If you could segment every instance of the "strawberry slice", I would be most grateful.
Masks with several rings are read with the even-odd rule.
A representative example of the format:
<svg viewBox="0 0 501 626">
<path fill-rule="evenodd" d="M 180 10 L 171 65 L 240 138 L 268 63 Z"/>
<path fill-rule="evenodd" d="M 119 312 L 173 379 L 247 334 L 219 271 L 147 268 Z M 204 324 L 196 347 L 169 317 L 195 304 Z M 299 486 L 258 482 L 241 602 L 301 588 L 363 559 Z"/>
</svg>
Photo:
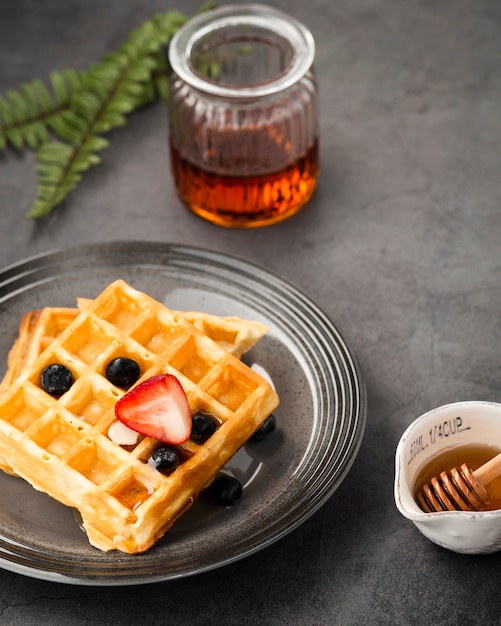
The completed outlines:
<svg viewBox="0 0 501 626">
<path fill-rule="evenodd" d="M 192 421 L 190 408 L 186 394 L 179 381 L 176 377 L 170 374 L 160 374 L 145 380 L 129 391 L 121 398 L 117 402 L 115 406 L 115 414 L 118 420 L 133 430 L 142 434 L 170 444 L 179 444 L 189 440 L 192 428 Z"/>
</svg>

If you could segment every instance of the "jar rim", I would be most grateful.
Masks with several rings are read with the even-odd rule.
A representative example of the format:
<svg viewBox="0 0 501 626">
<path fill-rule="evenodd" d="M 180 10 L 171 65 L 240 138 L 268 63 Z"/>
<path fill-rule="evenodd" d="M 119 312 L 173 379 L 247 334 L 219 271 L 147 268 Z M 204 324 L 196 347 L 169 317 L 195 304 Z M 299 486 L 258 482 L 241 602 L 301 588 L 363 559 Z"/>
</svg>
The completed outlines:
<svg viewBox="0 0 501 626">
<path fill-rule="evenodd" d="M 246 4 L 242 5 L 228 5 L 211 10 L 191 18 L 174 35 L 170 43 L 168 55 L 171 68 L 180 79 L 197 90 L 217 97 L 253 99 L 271 95 L 285 90 L 298 82 L 312 67 L 315 54 L 315 42 L 309 29 L 296 19 L 274 8 L 259 4 Z M 293 51 L 291 62 L 285 70 L 271 81 L 253 86 L 229 86 L 210 81 L 194 71 L 190 61 L 191 53 L 198 42 L 205 36 L 214 31 L 236 25 L 249 25 L 263 30 L 270 31 L 290 43 Z"/>
</svg>

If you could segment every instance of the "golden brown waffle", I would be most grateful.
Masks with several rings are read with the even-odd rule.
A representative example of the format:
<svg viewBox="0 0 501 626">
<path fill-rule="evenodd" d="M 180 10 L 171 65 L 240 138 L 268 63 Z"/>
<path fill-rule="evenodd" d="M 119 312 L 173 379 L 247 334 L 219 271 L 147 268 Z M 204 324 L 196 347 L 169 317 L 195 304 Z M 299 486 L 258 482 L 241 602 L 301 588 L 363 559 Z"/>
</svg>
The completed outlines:
<svg viewBox="0 0 501 626">
<path fill-rule="evenodd" d="M 81 309 L 85 308 L 91 304 L 93 300 L 78 298 L 78 308 L 64 308 L 48 307 L 26 313 L 21 320 L 18 336 L 8 356 L 8 369 L 0 384 L 0 393 L 6 390 L 16 377 L 75 319 Z M 264 324 L 256 321 L 244 320 L 233 316 L 221 317 L 201 312 L 187 312 L 177 311 L 176 313 L 189 321 L 204 334 L 212 339 L 231 354 L 240 357 L 259 341 L 266 333 L 268 329 Z"/>
<path fill-rule="evenodd" d="M 107 287 L 20 375 L 0 397 L 0 455 L 14 472 L 67 506 L 78 508 L 91 544 L 103 550 L 117 549 L 127 553 L 143 552 L 152 546 L 193 502 L 220 469 L 275 409 L 280 401 L 269 383 L 175 312 L 120 280 Z M 158 442 L 146 437 L 127 449 L 116 444 L 107 435 L 110 425 L 115 422 L 114 405 L 124 391 L 112 385 L 103 374 L 107 363 L 118 355 L 134 358 L 141 366 L 142 380 L 162 372 L 175 374 L 186 391 L 192 413 L 200 411 L 214 415 L 220 425 L 206 443 L 198 444 L 192 440 L 177 447 L 184 461 L 170 474 L 164 475 L 146 463 Z M 40 374 L 44 367 L 53 362 L 63 363 L 72 370 L 75 380 L 71 388 L 58 399 L 47 394 L 40 386 Z"/>
</svg>

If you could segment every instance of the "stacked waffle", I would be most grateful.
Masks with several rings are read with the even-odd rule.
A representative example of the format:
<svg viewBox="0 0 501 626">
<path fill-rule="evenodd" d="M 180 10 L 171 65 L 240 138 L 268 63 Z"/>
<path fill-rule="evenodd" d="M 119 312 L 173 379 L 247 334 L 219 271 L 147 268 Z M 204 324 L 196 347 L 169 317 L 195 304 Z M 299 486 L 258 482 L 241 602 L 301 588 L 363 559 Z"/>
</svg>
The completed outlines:
<svg viewBox="0 0 501 626">
<path fill-rule="evenodd" d="M 0 453 L 4 469 L 18 475 L 64 504 L 79 510 L 90 543 L 102 550 L 116 549 L 128 553 L 143 552 L 152 546 L 193 502 L 219 470 L 278 406 L 278 397 L 268 382 L 236 358 L 266 332 L 262 325 L 204 315 L 175 312 L 120 280 L 111 284 L 93 301 L 85 301 L 80 312 L 70 309 L 46 309 L 26 316 L 21 325 L 20 334 L 9 356 L 9 369 L 1 387 L 0 404 Z M 115 403 L 126 391 L 111 384 L 105 376 L 106 365 L 119 355 L 129 357 L 139 363 L 141 375 L 138 383 L 160 373 L 170 373 L 177 377 L 186 393 L 192 414 L 202 412 L 215 418 L 219 427 L 204 444 L 191 439 L 178 446 L 182 462 L 169 474 L 161 473 L 146 462 L 160 443 L 149 437 L 139 437 L 136 445 L 121 447 L 107 435 L 115 420 Z M 41 387 L 40 374 L 51 363 L 62 363 L 72 372 L 74 381 L 70 389 L 57 398 L 50 395 Z"/>
</svg>

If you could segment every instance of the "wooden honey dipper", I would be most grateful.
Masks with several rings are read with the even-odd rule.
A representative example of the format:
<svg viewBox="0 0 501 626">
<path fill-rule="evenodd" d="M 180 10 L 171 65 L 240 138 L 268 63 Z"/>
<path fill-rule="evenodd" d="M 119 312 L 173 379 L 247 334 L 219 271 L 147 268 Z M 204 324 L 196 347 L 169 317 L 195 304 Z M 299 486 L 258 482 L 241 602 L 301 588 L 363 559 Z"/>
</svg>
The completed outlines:
<svg viewBox="0 0 501 626">
<path fill-rule="evenodd" d="M 500 453 L 473 472 L 467 463 L 447 471 L 441 472 L 439 476 L 434 478 L 421 489 L 417 496 L 417 500 L 422 510 L 428 513 L 434 512 L 459 510 L 466 511 L 479 510 L 490 498 L 485 486 L 501 475 L 501 453 Z"/>
</svg>

